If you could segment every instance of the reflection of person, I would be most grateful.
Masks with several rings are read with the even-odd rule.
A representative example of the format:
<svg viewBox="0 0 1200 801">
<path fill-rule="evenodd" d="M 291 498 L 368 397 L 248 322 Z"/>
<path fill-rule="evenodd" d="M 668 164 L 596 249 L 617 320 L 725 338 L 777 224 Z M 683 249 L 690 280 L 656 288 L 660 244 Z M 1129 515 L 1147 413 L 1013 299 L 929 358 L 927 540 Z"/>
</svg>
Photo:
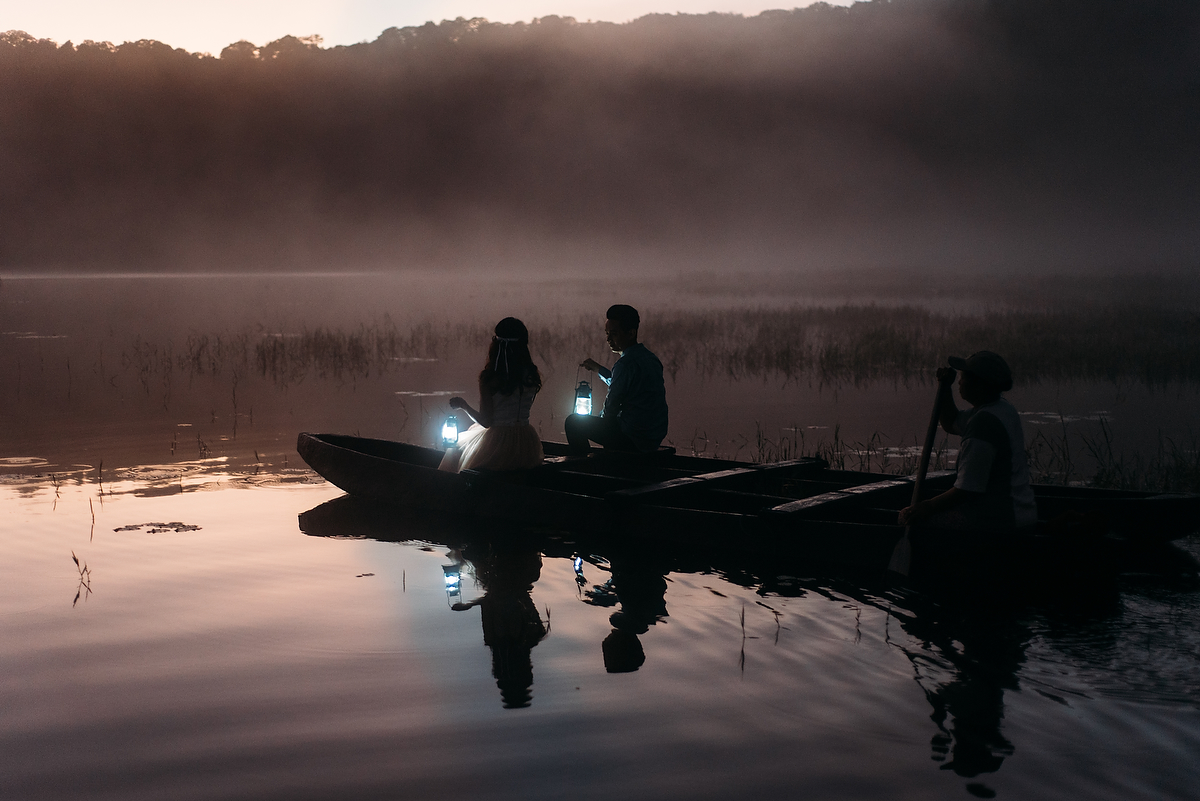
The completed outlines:
<svg viewBox="0 0 1200 801">
<path fill-rule="evenodd" d="M 539 434 L 529 423 L 530 408 L 542 384 L 539 371 L 532 361 L 528 345 L 528 329 L 519 319 L 508 317 L 498 322 L 489 350 L 487 363 L 479 376 L 480 408 L 475 410 L 461 397 L 450 398 L 450 407 L 466 412 L 475 423 L 459 437 L 458 447 L 447 450 L 440 465 L 441 470 L 456 472 L 466 468 L 478 468 L 494 470 L 519 470 L 540 466 L 544 458 Z"/>
<path fill-rule="evenodd" d="M 602 642 L 602 649 L 604 665 L 608 673 L 636 672 L 645 663 L 645 654 L 637 635 L 633 633 L 614 628 Z"/>
<path fill-rule="evenodd" d="M 640 317 L 636 309 L 627 305 L 613 305 L 606 313 L 605 334 L 612 351 L 621 354 L 610 371 L 589 357 L 580 365 L 598 374 L 609 387 L 601 416 L 571 414 L 565 420 L 565 433 L 572 452 L 585 454 L 590 448 L 589 441 L 617 450 L 641 452 L 654 451 L 666 436 L 668 427 L 668 408 L 666 403 L 662 364 L 657 357 L 638 341 Z"/>
<path fill-rule="evenodd" d="M 938 729 L 931 741 L 933 759 L 942 763 L 941 768 L 966 778 L 999 771 L 1005 758 L 1013 754 L 1014 746 L 1003 734 L 1004 691 L 1019 689 L 1017 675 L 1024 660 L 1030 632 L 1008 608 L 994 606 L 989 602 L 987 610 L 972 606 L 970 614 L 958 616 L 947 606 L 909 609 L 914 614 L 901 620 L 904 631 L 924 644 L 920 652 L 907 654 L 919 667 L 916 677 L 933 709 L 931 717 Z M 922 653 L 931 651 L 950 666 L 950 675 L 940 675 L 936 662 L 929 664 Z"/>
<path fill-rule="evenodd" d="M 464 610 L 473 606 L 480 606 L 484 642 L 492 651 L 492 671 L 500 692 L 504 708 L 521 708 L 530 706 L 532 699 L 533 672 L 531 651 L 549 632 L 547 624 L 543 622 L 531 597 L 533 586 L 540 577 L 542 559 L 536 550 L 517 549 L 489 550 L 480 556 L 470 553 L 465 555 L 475 566 L 476 576 L 486 592 L 482 599 L 456 606 L 456 610 Z"/>
<path fill-rule="evenodd" d="M 588 592 L 585 602 L 597 606 L 611 606 L 619 603 L 621 608 L 610 615 L 611 632 L 601 644 L 606 672 L 613 673 L 636 671 L 645 661 L 645 654 L 638 637 L 668 616 L 665 598 L 667 587 L 663 567 L 643 553 L 612 553 L 610 580 Z"/>
<path fill-rule="evenodd" d="M 1030 482 L 1023 430 L 1018 412 L 1000 393 L 1011 389 L 1013 382 L 1009 367 L 1001 357 L 989 351 L 981 351 L 966 359 L 950 357 L 950 367 L 938 369 L 939 392 L 942 396 L 940 422 L 945 431 L 962 437 L 957 463 L 957 478 L 953 487 L 940 495 L 905 508 L 898 515 L 902 526 L 923 523 L 931 527 L 992 533 L 1006 533 L 1033 526 L 1037 520 L 1036 506 Z M 973 408 L 960 412 L 953 400 L 951 386 L 956 374 L 955 368 L 961 371 L 959 394 Z"/>
</svg>

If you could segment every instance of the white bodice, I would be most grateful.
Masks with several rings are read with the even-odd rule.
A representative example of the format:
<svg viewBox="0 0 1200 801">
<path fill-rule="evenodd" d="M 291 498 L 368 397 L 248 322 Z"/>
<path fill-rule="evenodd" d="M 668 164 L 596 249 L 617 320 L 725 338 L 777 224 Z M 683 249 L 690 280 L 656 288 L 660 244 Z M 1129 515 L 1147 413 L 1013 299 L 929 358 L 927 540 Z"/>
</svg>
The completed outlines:
<svg viewBox="0 0 1200 801">
<path fill-rule="evenodd" d="M 504 395 L 497 393 L 492 394 L 493 416 L 493 426 L 519 425 L 528 423 L 531 408 L 537 393 L 535 389 L 524 387 L 516 389 L 511 395 Z"/>
</svg>

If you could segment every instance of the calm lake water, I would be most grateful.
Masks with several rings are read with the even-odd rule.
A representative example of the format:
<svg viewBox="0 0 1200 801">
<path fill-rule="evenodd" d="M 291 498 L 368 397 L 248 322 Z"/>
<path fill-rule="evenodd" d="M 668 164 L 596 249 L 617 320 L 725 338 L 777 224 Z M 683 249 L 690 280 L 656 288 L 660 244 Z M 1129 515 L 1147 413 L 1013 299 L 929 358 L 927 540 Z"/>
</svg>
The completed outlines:
<svg viewBox="0 0 1200 801">
<path fill-rule="evenodd" d="M 365 377 L 309 375 L 285 386 L 255 374 L 156 372 L 143 382 L 134 343 L 174 343 L 176 358 L 188 336 L 258 326 L 283 335 L 320 325 L 354 327 L 389 312 L 398 324 L 428 319 L 447 284 L 463 298 L 452 321 L 490 325 L 502 310 L 568 318 L 623 298 L 608 286 L 597 303 L 585 287 L 511 291 L 452 280 L 409 286 L 402 281 L 225 278 L 2 282 L 0 445 L 0 798 L 722 798 L 759 796 L 830 798 L 1194 798 L 1200 774 L 1200 583 L 1169 571 L 1122 577 L 1119 593 L 1098 598 L 1053 597 L 1012 607 L 889 586 L 876 576 L 844 575 L 815 564 L 755 562 L 731 543 L 679 553 L 588 538 L 574 531 L 503 531 L 364 507 L 309 472 L 292 450 L 298 430 L 325 430 L 430 440 L 449 392 L 470 389 L 479 359 L 457 350 Z M 807 381 L 701 379 L 681 374 L 668 388 L 675 445 L 731 454 L 759 428 L 865 440 L 878 430 L 900 447 L 925 424 L 930 391 L 922 385 L 817 387 Z M 1185 434 L 1196 409 L 1195 389 L 1155 390 L 1128 383 L 1020 387 L 1011 394 L 1020 408 L 1080 422 L 1103 411 L 1126 440 Z M 556 439 L 553 400 L 567 400 L 576 377 L 571 355 L 544 360 L 543 434 Z M 1178 542 L 1180 563 L 1200 557 L 1200 537 Z M 713 308 L 768 300 L 704 295 Z M 693 302 L 678 290 L 661 304 Z"/>
</svg>

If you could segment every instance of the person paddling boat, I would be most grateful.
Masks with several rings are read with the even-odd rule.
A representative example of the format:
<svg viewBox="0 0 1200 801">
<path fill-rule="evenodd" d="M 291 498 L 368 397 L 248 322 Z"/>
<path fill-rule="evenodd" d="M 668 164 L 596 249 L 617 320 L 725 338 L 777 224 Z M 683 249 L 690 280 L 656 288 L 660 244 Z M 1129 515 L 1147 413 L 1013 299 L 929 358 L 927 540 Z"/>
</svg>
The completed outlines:
<svg viewBox="0 0 1200 801">
<path fill-rule="evenodd" d="M 945 431 L 962 437 L 957 463 L 958 476 L 952 488 L 933 498 L 915 503 L 899 512 L 900 525 L 997 534 L 1013 533 L 1033 528 L 1037 521 L 1037 511 L 1030 480 L 1022 424 L 1017 410 L 1001 395 L 1014 385 L 1010 368 L 1001 356 L 989 351 L 980 351 L 966 359 L 949 357 L 949 366 L 938 369 L 940 422 Z M 959 370 L 959 394 L 972 408 L 959 411 L 953 399 L 951 386 L 956 376 Z"/>
</svg>

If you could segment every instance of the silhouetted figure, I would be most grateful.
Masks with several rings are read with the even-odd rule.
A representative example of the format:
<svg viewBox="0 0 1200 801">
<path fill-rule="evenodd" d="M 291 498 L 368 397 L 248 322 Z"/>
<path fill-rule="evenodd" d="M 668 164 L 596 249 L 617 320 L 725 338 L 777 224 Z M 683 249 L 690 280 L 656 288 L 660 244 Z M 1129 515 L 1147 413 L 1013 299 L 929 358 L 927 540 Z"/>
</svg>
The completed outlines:
<svg viewBox="0 0 1200 801">
<path fill-rule="evenodd" d="M 533 672 L 531 650 L 548 633 L 528 592 L 523 594 L 489 593 L 480 602 L 485 644 L 492 649 L 492 673 L 497 682 L 504 708 L 522 708 L 530 706 L 532 699 Z"/>
<path fill-rule="evenodd" d="M 932 756 L 942 768 L 965 778 L 996 772 L 1014 751 L 1014 746 L 1002 733 L 1005 690 L 1019 690 L 1017 674 L 1024 660 L 1031 633 L 1020 620 L 1020 609 L 986 599 L 955 597 L 953 605 L 934 604 L 909 610 L 914 614 L 900 620 L 904 630 L 950 664 L 952 673 L 947 677 L 940 677 L 909 654 L 917 668 L 917 679 L 932 707 L 931 719 L 939 729 L 931 739 Z"/>
<path fill-rule="evenodd" d="M 614 628 L 602 643 L 603 658 L 606 672 L 615 673 L 634 672 L 645 663 L 645 655 L 641 643 L 635 634 Z"/>
<path fill-rule="evenodd" d="M 541 465 L 544 458 L 540 437 L 529 421 L 530 409 L 542 383 L 538 369 L 532 361 L 528 346 L 529 336 L 526 326 L 516 318 L 506 317 L 497 324 L 489 347 L 487 363 L 479 376 L 480 407 L 476 411 L 461 397 L 450 398 L 449 406 L 464 411 L 475 423 L 459 436 L 458 445 L 447 450 L 438 469 L 453 472 L 473 468 L 505 471 L 527 469 Z"/>
<path fill-rule="evenodd" d="M 621 608 L 611 614 L 609 620 L 613 630 L 602 643 L 605 668 L 611 673 L 636 671 L 646 660 L 638 635 L 648 632 L 649 628 L 668 616 L 665 599 L 667 584 L 664 576 L 669 570 L 660 565 L 657 560 L 645 553 L 613 552 L 610 564 L 611 573 L 609 580 L 588 592 L 585 602 L 593 605 L 609 607 L 619 604 Z"/>
<path fill-rule="evenodd" d="M 549 629 L 540 617 L 530 593 L 540 574 L 543 559 L 535 550 L 493 550 L 489 549 L 482 557 L 472 554 L 465 555 L 475 566 L 476 576 L 485 590 L 484 597 L 454 608 L 463 609 L 478 605 L 480 609 L 485 644 L 492 650 L 492 671 L 500 692 L 504 708 L 522 708 L 531 705 L 533 678 L 531 651 L 548 633 Z"/>
<path fill-rule="evenodd" d="M 609 347 L 619 356 L 611 371 L 589 357 L 579 365 L 596 373 L 609 386 L 601 416 L 573 414 L 567 417 L 564 424 L 565 434 L 573 452 L 586 455 L 592 441 L 606 448 L 634 452 L 650 452 L 655 450 L 666 436 L 668 428 L 668 414 L 662 365 L 659 359 L 637 340 L 641 317 L 635 308 L 620 304 L 609 307 L 606 314 L 605 332 Z"/>
<path fill-rule="evenodd" d="M 957 463 L 957 477 L 953 487 L 940 495 L 901 510 L 899 520 L 900 525 L 922 524 L 922 528 L 960 530 L 996 535 L 1031 529 L 1037 523 L 1037 511 L 1030 480 L 1022 426 L 1018 411 L 1000 394 L 1013 386 L 1011 371 L 1006 362 L 995 353 L 980 350 L 967 359 L 950 357 L 950 367 L 938 369 L 939 392 L 942 396 L 940 422 L 945 431 L 962 437 Z M 956 375 L 956 368 L 961 371 L 959 393 L 972 408 L 960 412 L 953 399 L 951 385 Z"/>
</svg>

